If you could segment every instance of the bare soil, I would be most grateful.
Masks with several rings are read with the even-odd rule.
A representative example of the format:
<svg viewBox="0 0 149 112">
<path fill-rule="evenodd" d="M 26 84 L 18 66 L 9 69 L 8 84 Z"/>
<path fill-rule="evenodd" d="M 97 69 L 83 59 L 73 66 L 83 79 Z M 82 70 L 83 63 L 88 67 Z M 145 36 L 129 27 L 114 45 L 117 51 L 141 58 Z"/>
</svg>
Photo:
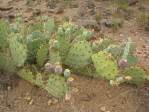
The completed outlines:
<svg viewBox="0 0 149 112">
<path fill-rule="evenodd" d="M 136 87 L 124 84 L 119 86 L 114 87 L 110 86 L 108 82 L 100 79 L 94 79 L 82 76 L 72 75 L 74 81 L 71 85 L 71 93 L 72 95 L 70 100 L 68 101 L 61 99 L 57 99 L 48 94 L 47 92 L 19 78 L 9 79 L 13 82 L 4 86 L 7 88 L 0 88 L 0 112 L 149 112 L 149 104 L 148 106 L 149 98 L 149 88 L 148 83 L 141 87 Z M 95 14 L 91 13 L 90 9 L 84 10 L 85 0 L 74 0 L 73 8 L 68 7 L 67 5 L 60 1 L 57 1 L 54 9 L 48 6 L 50 0 L 0 0 L 0 17 L 10 20 L 13 20 L 16 14 L 21 13 L 25 21 L 32 21 L 36 17 L 43 15 L 47 15 L 54 18 L 59 21 L 67 17 L 68 18 L 77 23 L 78 20 L 82 19 L 89 19 L 93 20 L 96 13 L 100 12 L 103 16 L 104 20 L 111 17 L 111 7 L 113 8 L 112 11 L 116 10 L 110 5 L 112 1 L 108 0 L 92 0 L 96 8 Z M 136 16 L 139 11 L 140 5 L 139 3 L 132 6 L 131 7 L 134 12 L 132 13 L 130 18 L 125 20 L 122 27 L 115 32 L 108 28 L 99 26 L 99 31 L 96 32 L 97 37 L 103 34 L 109 36 L 115 40 L 120 42 L 127 39 L 130 36 L 136 44 L 137 48 L 136 54 L 138 55 L 140 60 L 140 64 L 144 69 L 149 70 L 149 32 L 145 31 L 142 27 L 139 27 L 136 21 Z M 149 0 L 143 0 L 143 9 L 149 11 Z M 32 3 L 26 4 L 27 1 L 31 1 Z M 49 103 L 50 101 L 55 103 L 53 104 Z"/>
</svg>

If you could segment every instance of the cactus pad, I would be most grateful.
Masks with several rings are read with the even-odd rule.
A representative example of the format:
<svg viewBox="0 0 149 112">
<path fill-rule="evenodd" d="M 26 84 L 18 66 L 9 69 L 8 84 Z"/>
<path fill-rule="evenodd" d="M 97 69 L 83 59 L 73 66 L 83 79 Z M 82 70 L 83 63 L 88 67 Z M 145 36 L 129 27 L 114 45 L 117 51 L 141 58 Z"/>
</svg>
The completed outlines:
<svg viewBox="0 0 149 112">
<path fill-rule="evenodd" d="M 39 49 L 37 50 L 36 61 L 37 59 L 37 64 L 39 67 L 43 66 L 45 62 L 48 58 L 48 46 L 49 48 L 48 44 L 44 44 L 46 45 L 41 45 Z"/>
<path fill-rule="evenodd" d="M 64 96 L 68 90 L 69 89 L 68 86 L 65 81 L 65 80 L 66 79 L 61 76 L 54 74 L 46 74 L 48 75 L 48 79 L 45 80 L 44 77 L 46 75 L 39 73 L 33 74 L 33 72 L 29 69 L 25 68 L 21 70 L 18 73 L 19 76 L 28 81 L 44 89 L 49 93 L 54 96 L 58 98 L 60 98 L 64 97 Z"/>
<path fill-rule="evenodd" d="M 109 80 L 115 79 L 118 74 L 118 70 L 116 60 L 114 60 L 114 59 L 111 55 L 111 54 L 104 51 L 104 52 L 102 51 L 100 52 L 99 52 L 95 54 L 92 55 L 92 60 L 94 65 L 96 69 L 96 72 L 103 77 Z"/>
<path fill-rule="evenodd" d="M 25 45 L 21 44 L 18 40 L 18 36 L 21 36 L 19 35 L 14 35 L 16 34 L 12 35 L 14 37 L 10 38 L 9 43 L 9 47 L 11 52 L 11 56 L 14 63 L 17 67 L 21 67 L 25 62 L 27 57 L 27 49 Z"/>
<path fill-rule="evenodd" d="M 125 81 L 131 84 L 137 85 L 137 86 L 141 85 L 145 82 L 145 78 L 146 74 L 144 70 L 139 67 L 133 67 L 126 69 L 124 72 L 125 76 L 130 76 L 131 78 L 131 80 Z"/>
<path fill-rule="evenodd" d="M 72 47 L 71 47 L 66 60 L 66 64 L 71 67 L 74 68 L 83 68 L 89 64 L 90 64 L 91 60 L 92 50 L 90 46 L 90 43 L 86 41 L 80 41 L 78 42 L 73 44 Z"/>
</svg>

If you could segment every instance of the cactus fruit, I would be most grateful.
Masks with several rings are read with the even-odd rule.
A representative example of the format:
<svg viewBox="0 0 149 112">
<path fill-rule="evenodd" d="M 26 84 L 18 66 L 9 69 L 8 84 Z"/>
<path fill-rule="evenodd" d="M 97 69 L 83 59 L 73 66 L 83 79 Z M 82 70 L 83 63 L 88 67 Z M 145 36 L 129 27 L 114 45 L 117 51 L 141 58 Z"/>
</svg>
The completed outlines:
<svg viewBox="0 0 149 112">
<path fill-rule="evenodd" d="M 44 89 L 49 93 L 54 96 L 58 98 L 60 98 L 64 97 L 66 93 L 69 89 L 68 85 L 66 84 L 65 79 L 61 76 L 54 74 L 46 74 L 48 75 L 48 79 L 44 80 L 44 75 L 40 73 L 33 74 L 33 72 L 29 69 L 25 68 L 21 70 L 18 73 L 19 76 L 24 79 Z"/>
<path fill-rule="evenodd" d="M 130 78 L 125 78 L 127 83 L 133 84 L 138 86 L 144 84 L 146 75 L 145 71 L 139 67 L 134 66 L 136 67 L 131 67 L 127 69 L 124 71 L 124 75 L 127 77 L 129 76 Z"/>
<path fill-rule="evenodd" d="M 11 54 L 12 59 L 14 63 L 16 66 L 16 67 L 20 67 L 23 66 L 27 58 L 27 49 L 25 45 L 21 44 L 18 40 L 18 37 L 21 35 L 13 34 L 12 33 L 12 38 L 9 39 L 9 47 Z"/>
<path fill-rule="evenodd" d="M 120 59 L 118 62 L 118 64 L 119 68 L 124 69 L 128 66 L 128 61 L 125 59 Z"/>
<path fill-rule="evenodd" d="M 115 79 L 118 74 L 118 70 L 116 60 L 112 57 L 110 53 L 104 51 L 100 51 L 102 52 L 99 52 L 95 54 L 92 55 L 92 60 L 94 65 L 96 69 L 96 72 L 103 77 L 109 80 L 111 80 Z"/>
<path fill-rule="evenodd" d="M 83 68 L 89 64 L 90 64 L 91 60 L 92 50 L 90 46 L 90 43 L 86 41 L 80 41 L 78 42 L 73 44 L 69 51 L 68 55 L 66 59 L 66 64 L 72 68 L 76 69 L 77 68 Z"/>
<path fill-rule="evenodd" d="M 39 49 L 38 48 L 36 57 L 37 63 L 37 65 L 40 67 L 42 67 L 47 59 L 48 59 L 48 49 L 49 45 L 47 44 L 43 45 L 45 44 L 41 45 Z"/>
<path fill-rule="evenodd" d="M 71 71 L 68 69 L 65 69 L 64 72 L 64 76 L 67 80 L 68 76 L 69 78 L 71 74 Z"/>
</svg>

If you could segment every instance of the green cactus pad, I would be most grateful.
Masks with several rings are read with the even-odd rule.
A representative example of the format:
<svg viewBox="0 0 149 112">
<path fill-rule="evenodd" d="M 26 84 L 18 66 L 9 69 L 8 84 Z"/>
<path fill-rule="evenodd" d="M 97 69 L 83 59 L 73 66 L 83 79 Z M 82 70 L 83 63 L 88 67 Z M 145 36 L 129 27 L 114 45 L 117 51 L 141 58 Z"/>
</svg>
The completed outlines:
<svg viewBox="0 0 149 112">
<path fill-rule="evenodd" d="M 109 80 L 115 79 L 118 74 L 118 70 L 116 61 L 111 55 L 111 54 L 104 51 L 100 51 L 102 52 L 99 52 L 95 54 L 92 55 L 92 60 L 94 65 L 96 69 L 96 72 L 101 76 Z"/>
<path fill-rule="evenodd" d="M 16 70 L 16 66 L 14 64 L 12 59 L 6 55 L 2 53 L 0 53 L 0 69 L 6 72 L 14 72 Z"/>
<path fill-rule="evenodd" d="M 89 63 L 90 65 L 91 60 L 92 50 L 90 46 L 90 43 L 86 41 L 80 41 L 78 42 L 73 44 L 71 48 L 70 49 L 70 50 L 66 59 L 66 64 L 71 67 L 74 68 L 82 68 L 88 65 Z"/>
<path fill-rule="evenodd" d="M 18 40 L 18 36 L 19 36 L 21 35 L 14 34 L 10 35 L 13 37 L 9 39 L 9 47 L 11 52 L 11 56 L 14 63 L 17 67 L 19 67 L 23 66 L 23 65 L 25 62 L 27 58 L 27 49 L 25 45 L 21 44 Z"/>
<path fill-rule="evenodd" d="M 44 89 L 50 94 L 58 98 L 60 98 L 64 97 L 66 93 L 69 89 L 69 88 L 65 81 L 65 78 L 61 76 L 54 74 L 46 74 L 48 75 L 48 79 L 46 80 L 44 80 L 44 76 L 46 75 L 39 73 L 34 73 L 29 69 L 25 68 L 21 70 L 18 73 L 19 76 L 24 79 Z"/>
<path fill-rule="evenodd" d="M 0 48 L 5 47 L 6 47 L 7 43 L 8 36 L 9 32 L 9 26 L 5 21 L 1 20 L 0 21 Z"/>
<path fill-rule="evenodd" d="M 42 67 L 47 59 L 48 59 L 48 51 L 49 45 L 48 44 L 45 44 L 41 45 L 39 49 L 38 48 L 36 57 L 37 63 L 37 65 L 40 67 Z"/>
<path fill-rule="evenodd" d="M 137 85 L 137 86 L 141 85 L 145 82 L 145 78 L 146 74 L 144 70 L 139 67 L 133 67 L 126 69 L 124 72 L 125 76 L 129 76 L 133 79 L 126 81 L 127 82 L 131 84 Z"/>
</svg>

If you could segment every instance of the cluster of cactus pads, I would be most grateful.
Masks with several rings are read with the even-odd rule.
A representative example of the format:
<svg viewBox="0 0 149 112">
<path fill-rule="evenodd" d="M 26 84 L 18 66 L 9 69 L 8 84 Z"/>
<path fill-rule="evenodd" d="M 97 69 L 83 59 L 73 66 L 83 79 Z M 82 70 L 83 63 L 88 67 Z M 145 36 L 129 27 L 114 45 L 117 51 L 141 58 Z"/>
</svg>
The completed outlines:
<svg viewBox="0 0 149 112">
<path fill-rule="evenodd" d="M 0 21 L 0 69 L 6 71 L 14 71 L 18 72 L 18 75 L 28 81 L 43 88 L 56 97 L 62 97 L 65 95 L 69 88 L 65 80 L 70 76 L 70 68 L 73 72 L 94 77 L 102 77 L 108 80 L 117 81 L 120 79 L 125 79 L 120 82 L 127 82 L 138 85 L 143 83 L 146 79 L 145 72 L 141 68 L 137 67 L 137 58 L 133 55 L 131 43 L 132 45 L 131 38 L 125 43 L 118 45 L 113 43 L 111 39 L 107 38 L 96 40 L 92 39 L 92 32 L 82 27 L 80 27 L 71 23 L 67 22 L 61 25 L 57 28 L 55 28 L 54 20 L 44 17 L 38 22 L 32 25 L 27 25 L 20 22 L 20 20 L 18 26 L 14 25 L 10 26 L 9 24 L 3 21 Z M 28 69 L 28 65 L 34 66 L 33 69 Z M 127 76 L 131 77 L 130 80 L 125 80 L 129 77 Z M 124 78 L 119 78 L 122 76 Z M 68 69 L 64 69 L 67 67 Z"/>
<path fill-rule="evenodd" d="M 28 81 L 40 87 L 45 89 L 46 90 L 52 95 L 58 98 L 60 98 L 64 96 L 69 89 L 69 88 L 66 82 L 65 83 L 65 79 L 62 76 L 54 74 L 44 74 L 37 72 L 39 73 L 33 73 L 30 69 L 26 68 L 25 68 L 23 69 L 22 69 L 18 72 L 19 76 Z M 44 78 L 45 77 L 47 78 Z"/>
</svg>

